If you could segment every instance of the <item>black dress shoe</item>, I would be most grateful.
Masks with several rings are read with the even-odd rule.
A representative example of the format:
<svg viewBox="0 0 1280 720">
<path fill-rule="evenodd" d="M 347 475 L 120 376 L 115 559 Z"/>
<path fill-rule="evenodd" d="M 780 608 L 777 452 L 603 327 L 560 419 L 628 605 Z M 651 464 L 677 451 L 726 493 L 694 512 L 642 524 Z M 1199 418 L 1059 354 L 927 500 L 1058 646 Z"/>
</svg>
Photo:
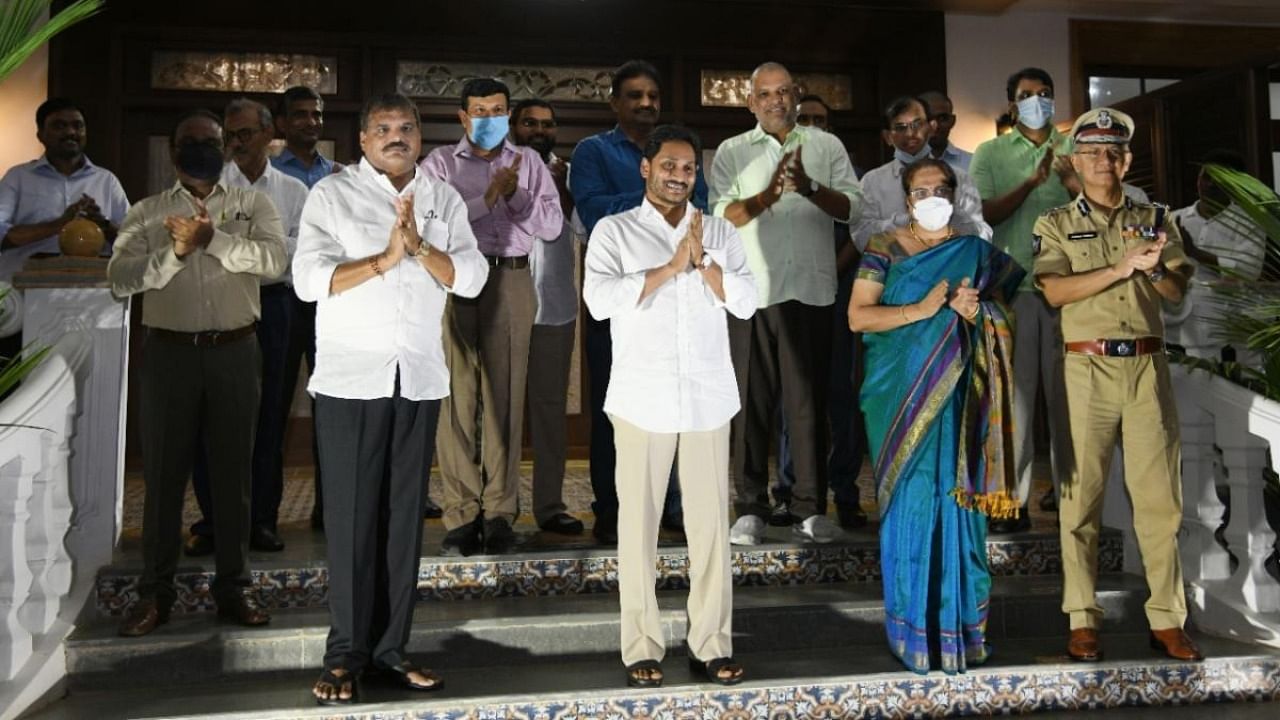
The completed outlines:
<svg viewBox="0 0 1280 720">
<path fill-rule="evenodd" d="M 444 537 L 441 548 L 441 554 L 447 556 L 469 556 L 477 553 L 481 550 L 482 544 L 481 530 L 483 521 L 482 517 L 478 516 L 473 521 L 449 531 Z"/>
<path fill-rule="evenodd" d="M 516 543 L 516 536 L 506 518 L 499 517 L 485 520 L 484 525 L 484 549 L 486 554 L 504 554 L 510 552 Z"/>
<path fill-rule="evenodd" d="M 772 511 L 768 519 L 768 524 L 775 527 L 789 527 L 801 521 L 802 519 L 790 512 L 789 501 L 779 501 L 773 506 Z"/>
<path fill-rule="evenodd" d="M 426 498 L 424 505 L 424 510 L 423 517 L 426 519 L 438 519 L 442 517 L 443 511 L 441 507 L 429 498 Z"/>
<path fill-rule="evenodd" d="M 583 533 L 584 529 L 584 525 L 581 521 L 566 513 L 558 513 L 539 525 L 541 531 L 565 535 L 579 535 Z"/>
<path fill-rule="evenodd" d="M 217 600 L 217 614 L 221 617 L 227 618 L 246 626 L 257 626 L 267 624 L 270 620 L 270 614 L 258 605 L 255 599 L 251 597 L 247 591 L 237 592 L 233 597 Z"/>
<path fill-rule="evenodd" d="M 837 512 L 840 527 L 846 529 L 856 529 L 865 527 L 868 523 L 868 519 L 866 514 L 859 505 L 837 505 Z"/>
<path fill-rule="evenodd" d="M 184 553 L 190 557 L 199 557 L 211 555 L 215 550 L 215 542 L 212 536 L 196 534 L 191 534 L 184 545 Z"/>
<path fill-rule="evenodd" d="M 988 526 L 988 534 L 1007 534 L 1028 531 L 1031 527 L 1031 522 L 1025 507 L 1020 513 L 1018 517 L 991 521 Z"/>
<path fill-rule="evenodd" d="M 265 525 L 260 525 L 252 527 L 250 535 L 250 548 L 254 550 L 266 552 L 278 552 L 284 549 L 285 545 L 275 530 Z"/>
<path fill-rule="evenodd" d="M 599 543 L 606 545 L 616 545 L 618 540 L 617 529 L 617 522 L 616 517 L 597 516 L 595 523 L 592 530 L 592 534 Z"/>
</svg>

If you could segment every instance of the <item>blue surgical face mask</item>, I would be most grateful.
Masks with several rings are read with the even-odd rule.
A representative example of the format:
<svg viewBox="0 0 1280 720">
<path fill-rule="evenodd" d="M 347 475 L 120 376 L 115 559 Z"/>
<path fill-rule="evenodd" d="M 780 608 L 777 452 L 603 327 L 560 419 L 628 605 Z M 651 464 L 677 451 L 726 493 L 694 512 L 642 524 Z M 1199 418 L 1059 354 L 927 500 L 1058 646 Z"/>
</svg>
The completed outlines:
<svg viewBox="0 0 1280 720">
<path fill-rule="evenodd" d="M 470 122 L 471 126 L 470 138 L 472 143 L 486 151 L 494 149 L 503 142 L 509 131 L 509 115 L 496 115 L 487 117 L 473 117 Z"/>
<path fill-rule="evenodd" d="M 931 149 L 927 140 L 917 154 L 911 155 L 895 147 L 894 158 L 905 165 L 909 165 L 918 160 L 924 159 L 930 156 Z"/>
<path fill-rule="evenodd" d="M 1053 99 L 1034 95 L 1017 101 L 1018 121 L 1026 127 L 1033 130 L 1038 130 L 1049 124 L 1053 117 L 1055 108 Z"/>
</svg>

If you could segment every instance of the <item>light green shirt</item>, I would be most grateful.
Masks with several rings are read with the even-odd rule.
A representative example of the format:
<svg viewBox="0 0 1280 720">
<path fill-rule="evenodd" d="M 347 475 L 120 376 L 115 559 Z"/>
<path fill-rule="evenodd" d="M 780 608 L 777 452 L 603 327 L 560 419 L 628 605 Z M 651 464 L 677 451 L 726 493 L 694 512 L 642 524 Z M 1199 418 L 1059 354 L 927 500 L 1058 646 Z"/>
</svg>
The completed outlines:
<svg viewBox="0 0 1280 720">
<path fill-rule="evenodd" d="M 1053 128 L 1046 142 L 1037 147 L 1016 128 L 1010 132 L 983 143 L 975 152 L 969 169 L 970 175 L 984 201 L 1000 197 L 1015 189 L 1034 173 L 1048 147 L 1052 147 L 1059 156 L 1071 152 L 1072 145 L 1068 137 Z M 993 244 L 1014 259 L 1027 272 L 1018 291 L 1034 291 L 1032 269 L 1033 259 L 1033 228 L 1037 219 L 1042 213 L 1071 201 L 1071 196 L 1056 173 L 1051 172 L 1048 180 L 1030 192 L 1022 204 L 1004 221 L 994 226 Z"/>
<path fill-rule="evenodd" d="M 793 299 L 815 307 L 834 304 L 836 288 L 836 262 L 833 238 L 835 220 L 810 200 L 790 191 L 770 208 L 738 230 L 746 252 L 747 264 L 755 280 L 761 308 Z M 727 206 L 765 190 L 783 155 L 802 146 L 801 159 L 806 173 L 817 183 L 848 196 L 850 204 L 850 217 L 837 219 L 846 223 L 858 220 L 862 207 L 862 193 L 847 153 L 837 136 L 797 125 L 788 134 L 784 145 L 757 125 L 754 129 L 726 140 L 716 151 L 710 178 L 709 204 L 715 216 L 724 217 Z"/>
</svg>

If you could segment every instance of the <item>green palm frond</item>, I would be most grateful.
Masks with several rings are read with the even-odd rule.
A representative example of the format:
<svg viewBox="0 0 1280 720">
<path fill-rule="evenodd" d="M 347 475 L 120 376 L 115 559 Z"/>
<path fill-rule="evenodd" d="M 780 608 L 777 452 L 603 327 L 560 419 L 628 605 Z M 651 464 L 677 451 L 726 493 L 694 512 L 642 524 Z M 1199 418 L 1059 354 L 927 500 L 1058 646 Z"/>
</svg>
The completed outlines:
<svg viewBox="0 0 1280 720">
<path fill-rule="evenodd" d="M 73 25 L 97 13 L 103 8 L 104 0 L 78 0 L 51 17 L 37 28 L 37 22 L 51 4 L 51 0 L 0 0 L 0 81 L 18 68 L 32 54 L 54 36 Z"/>
</svg>

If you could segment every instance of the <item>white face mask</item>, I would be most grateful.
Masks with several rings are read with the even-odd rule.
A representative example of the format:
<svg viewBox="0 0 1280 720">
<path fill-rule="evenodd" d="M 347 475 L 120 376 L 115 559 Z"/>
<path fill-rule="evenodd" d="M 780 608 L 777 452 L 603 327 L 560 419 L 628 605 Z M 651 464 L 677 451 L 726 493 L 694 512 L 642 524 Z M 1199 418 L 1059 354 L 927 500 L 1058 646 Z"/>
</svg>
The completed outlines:
<svg viewBox="0 0 1280 720">
<path fill-rule="evenodd" d="M 918 224 L 926 231 L 934 232 L 946 227 L 953 213 L 953 204 L 944 198 L 933 196 L 917 202 L 912 209 L 912 214 Z"/>
<path fill-rule="evenodd" d="M 1055 112 L 1054 99 L 1034 95 L 1017 102 L 1018 121 L 1028 128 L 1034 130 L 1039 130 L 1050 123 Z"/>
</svg>

